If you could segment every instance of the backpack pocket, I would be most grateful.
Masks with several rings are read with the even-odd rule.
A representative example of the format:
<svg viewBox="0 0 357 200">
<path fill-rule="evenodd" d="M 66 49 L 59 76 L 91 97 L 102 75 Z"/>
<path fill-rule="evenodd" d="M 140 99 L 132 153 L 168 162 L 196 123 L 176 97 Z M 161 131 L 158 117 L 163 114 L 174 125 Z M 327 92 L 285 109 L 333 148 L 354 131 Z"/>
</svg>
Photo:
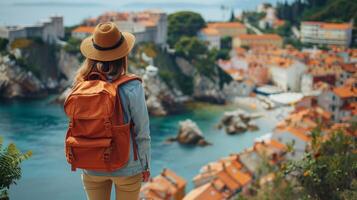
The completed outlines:
<svg viewBox="0 0 357 200">
<path fill-rule="evenodd" d="M 112 138 L 90 139 L 70 136 L 66 140 L 66 156 L 67 160 L 72 166 L 73 169 L 78 168 L 92 170 L 99 170 L 110 169 L 110 164 L 112 149 Z"/>
</svg>

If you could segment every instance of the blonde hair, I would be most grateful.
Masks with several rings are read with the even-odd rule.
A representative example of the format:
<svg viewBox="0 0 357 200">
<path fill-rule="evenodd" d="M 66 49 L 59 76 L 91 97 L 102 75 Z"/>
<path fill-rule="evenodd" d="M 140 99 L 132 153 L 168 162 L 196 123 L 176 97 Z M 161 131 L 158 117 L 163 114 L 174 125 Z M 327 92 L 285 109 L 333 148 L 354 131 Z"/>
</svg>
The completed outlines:
<svg viewBox="0 0 357 200">
<path fill-rule="evenodd" d="M 77 70 L 76 75 L 74 79 L 74 84 L 72 85 L 75 85 L 80 82 L 87 80 L 88 80 L 88 76 L 93 72 L 98 72 L 106 76 L 111 75 L 109 76 L 115 77 L 115 79 L 119 78 L 122 75 L 126 74 L 127 68 L 127 56 L 124 57 L 113 61 L 98 61 L 86 58 L 79 69 Z"/>
</svg>

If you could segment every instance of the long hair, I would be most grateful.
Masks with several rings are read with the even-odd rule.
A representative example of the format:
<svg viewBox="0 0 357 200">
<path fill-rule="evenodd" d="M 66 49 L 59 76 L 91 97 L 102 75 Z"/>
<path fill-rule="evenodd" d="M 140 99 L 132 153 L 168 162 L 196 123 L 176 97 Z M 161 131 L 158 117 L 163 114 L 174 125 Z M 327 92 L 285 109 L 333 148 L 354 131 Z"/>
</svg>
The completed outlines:
<svg viewBox="0 0 357 200">
<path fill-rule="evenodd" d="M 127 56 L 124 57 L 116 60 L 110 61 L 98 61 L 86 58 L 76 73 L 76 75 L 74 79 L 74 86 L 78 83 L 83 81 L 88 80 L 88 76 L 93 72 L 98 72 L 107 77 L 110 76 L 114 77 L 114 80 L 118 78 L 122 75 L 126 74 L 127 68 Z"/>
</svg>

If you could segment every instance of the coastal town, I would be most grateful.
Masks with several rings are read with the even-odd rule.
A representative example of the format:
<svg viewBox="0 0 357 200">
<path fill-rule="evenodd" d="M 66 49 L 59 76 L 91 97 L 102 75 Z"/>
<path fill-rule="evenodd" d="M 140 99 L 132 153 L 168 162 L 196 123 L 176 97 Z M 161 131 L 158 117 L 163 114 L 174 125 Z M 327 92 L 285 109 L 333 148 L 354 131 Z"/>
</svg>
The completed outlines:
<svg viewBox="0 0 357 200">
<path fill-rule="evenodd" d="M 251 147 L 240 152 L 236 152 L 204 165 L 191 180 L 186 180 L 173 170 L 166 168 L 159 174 L 143 185 L 140 192 L 140 199 L 172 200 L 219 200 L 253 196 L 252 185 L 263 185 L 272 184 L 277 174 L 268 170 L 260 170 L 263 163 L 271 167 L 280 167 L 287 161 L 297 161 L 303 159 L 305 154 L 310 151 L 313 145 L 314 132 L 319 129 L 322 141 L 328 140 L 337 130 L 356 139 L 357 133 L 355 126 L 357 122 L 357 49 L 355 45 L 357 40 L 352 34 L 356 29 L 354 20 L 342 22 L 303 21 L 297 26 L 290 26 L 290 35 L 299 45 L 288 43 L 285 35 L 273 31 L 285 26 L 289 22 L 278 18 L 276 8 L 268 4 L 260 4 L 254 12 L 263 14 L 259 20 L 251 21 L 244 13 L 228 21 L 208 22 L 196 32 L 195 38 L 204 45 L 208 52 L 217 51 L 223 54 L 213 61 L 217 69 L 230 79 L 218 87 L 222 77 L 213 76 L 212 81 L 206 73 L 199 74 L 192 61 L 179 50 L 177 42 L 174 46 L 167 43 L 170 30 L 168 13 L 158 10 L 152 10 L 133 12 L 106 12 L 99 16 L 86 19 L 80 25 L 72 27 L 66 37 L 79 41 L 91 35 L 96 25 L 102 22 L 113 21 L 123 31 L 128 31 L 135 35 L 137 45 L 151 43 L 159 50 L 154 51 L 144 50 L 132 56 L 144 66 L 132 67 L 131 71 L 143 77 L 148 108 L 151 115 L 162 116 L 173 114 L 172 107 L 181 106 L 188 102 L 197 101 L 233 105 L 236 109 L 222 114 L 221 127 L 229 134 L 223 137 L 233 137 L 240 134 L 252 134 L 259 128 L 253 120 L 266 115 L 272 111 L 284 113 L 280 117 L 272 116 L 278 122 L 273 130 L 255 139 Z M 14 98 L 19 94 L 59 87 L 60 94 L 57 101 L 62 103 L 73 80 L 73 74 L 76 69 L 70 69 L 69 64 L 80 64 L 75 54 L 61 52 L 61 57 L 70 57 L 73 62 L 61 62 L 60 73 L 67 78 L 63 81 L 54 79 L 42 81 L 30 72 L 24 73 L 22 68 L 12 72 L 7 66 L 16 65 L 7 54 L 0 57 L 0 92 Z M 7 49 L 18 58 L 22 51 L 11 46 L 17 41 L 30 38 L 41 38 L 43 42 L 69 49 L 70 42 L 65 40 L 65 28 L 62 16 L 54 16 L 41 23 L 31 26 L 12 26 L 0 27 L 0 38 L 8 40 Z M 206 141 L 203 133 L 195 122 L 188 119 L 179 124 L 178 135 L 165 142 L 178 141 L 181 145 L 198 146 L 214 145 L 214 141 Z M 194 73 L 192 91 L 188 93 L 176 83 L 172 84 L 173 76 L 165 77 L 162 72 L 167 69 L 156 60 L 161 51 L 170 56 L 179 55 L 173 60 L 184 77 L 189 77 Z M 20 72 L 24 74 L 22 80 L 26 80 L 26 88 L 12 77 Z M 188 191 L 187 186 L 189 181 L 193 183 L 193 189 Z M 199 59 L 205 56 L 197 55 Z M 11 85 L 13 81 L 17 86 Z"/>
</svg>

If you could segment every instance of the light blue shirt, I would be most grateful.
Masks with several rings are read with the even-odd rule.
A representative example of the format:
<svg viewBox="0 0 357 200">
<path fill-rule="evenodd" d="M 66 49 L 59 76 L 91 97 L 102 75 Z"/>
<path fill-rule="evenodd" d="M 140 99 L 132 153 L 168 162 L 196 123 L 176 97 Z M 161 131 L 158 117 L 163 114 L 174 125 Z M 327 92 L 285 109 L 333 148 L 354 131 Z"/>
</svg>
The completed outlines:
<svg viewBox="0 0 357 200">
<path fill-rule="evenodd" d="M 144 171 L 150 169 L 151 149 L 150 145 L 151 137 L 150 139 L 149 118 L 145 98 L 144 90 L 140 81 L 135 80 L 127 83 L 119 87 L 119 92 L 123 109 L 125 122 L 127 123 L 131 120 L 134 122 L 135 138 L 130 137 L 130 157 L 128 163 L 124 167 L 113 172 L 101 172 L 90 170 L 83 170 L 85 174 L 100 176 L 130 176 L 135 175 Z M 138 149 L 138 159 L 134 161 L 134 156 L 132 144 L 132 139 L 135 139 Z"/>
</svg>

